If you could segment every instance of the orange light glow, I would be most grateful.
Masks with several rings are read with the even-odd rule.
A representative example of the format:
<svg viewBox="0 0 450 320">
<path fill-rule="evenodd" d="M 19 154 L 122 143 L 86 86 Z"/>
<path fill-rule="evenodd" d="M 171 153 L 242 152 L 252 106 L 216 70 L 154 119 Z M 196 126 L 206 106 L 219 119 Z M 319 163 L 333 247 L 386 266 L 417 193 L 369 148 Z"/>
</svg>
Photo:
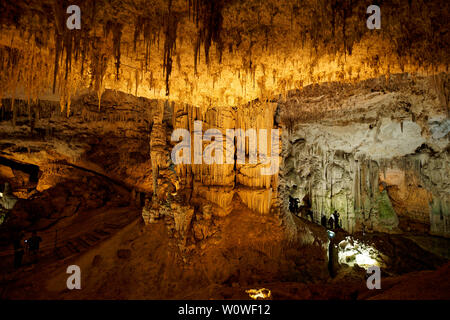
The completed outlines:
<svg viewBox="0 0 450 320">
<path fill-rule="evenodd" d="M 260 288 L 262 289 L 252 289 L 246 290 L 246 293 L 248 293 L 250 297 L 251 298 L 255 300 L 269 299 L 272 297 L 271 294 L 271 290 L 264 288 Z"/>
</svg>

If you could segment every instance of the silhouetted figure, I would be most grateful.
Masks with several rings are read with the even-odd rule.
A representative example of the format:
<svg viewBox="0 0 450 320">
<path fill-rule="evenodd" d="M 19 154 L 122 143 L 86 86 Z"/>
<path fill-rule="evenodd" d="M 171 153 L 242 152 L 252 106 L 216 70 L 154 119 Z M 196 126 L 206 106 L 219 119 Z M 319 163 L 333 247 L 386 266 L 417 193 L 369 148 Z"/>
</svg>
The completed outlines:
<svg viewBox="0 0 450 320">
<path fill-rule="evenodd" d="M 17 269 L 21 267 L 24 253 L 24 247 L 22 243 L 23 235 L 22 231 L 21 233 L 18 234 L 13 241 L 14 249 L 14 268 Z"/>
<path fill-rule="evenodd" d="M 306 216 L 309 217 L 310 217 L 311 221 L 311 222 L 315 222 L 314 221 L 313 211 L 310 209 L 308 209 L 307 212 Z"/>
<path fill-rule="evenodd" d="M 329 219 L 328 220 L 328 227 L 331 229 L 335 228 L 334 227 L 334 215 L 331 215 Z"/>
<path fill-rule="evenodd" d="M 39 248 L 41 240 L 42 241 L 41 237 L 38 236 L 36 231 L 33 231 L 32 233 L 32 237 L 27 240 L 28 247 L 30 254 L 30 255 L 34 256 L 38 254 L 39 252 Z"/>
<path fill-rule="evenodd" d="M 328 269 L 331 277 L 333 278 L 335 277 L 337 273 L 338 263 L 338 251 L 335 244 L 336 243 L 335 239 L 330 239 L 330 241 L 328 249 L 328 259 L 329 257 L 328 264 Z"/>
<path fill-rule="evenodd" d="M 334 220 L 335 229 L 338 229 L 340 227 L 339 224 L 339 213 L 335 210 L 333 214 Z"/>
<path fill-rule="evenodd" d="M 300 199 L 294 198 L 291 196 L 289 196 L 289 210 L 293 213 L 298 213 L 299 211 L 299 200 Z"/>
<path fill-rule="evenodd" d="M 326 228 L 327 226 L 327 220 L 325 215 L 322 215 L 321 218 L 321 225 Z"/>
</svg>

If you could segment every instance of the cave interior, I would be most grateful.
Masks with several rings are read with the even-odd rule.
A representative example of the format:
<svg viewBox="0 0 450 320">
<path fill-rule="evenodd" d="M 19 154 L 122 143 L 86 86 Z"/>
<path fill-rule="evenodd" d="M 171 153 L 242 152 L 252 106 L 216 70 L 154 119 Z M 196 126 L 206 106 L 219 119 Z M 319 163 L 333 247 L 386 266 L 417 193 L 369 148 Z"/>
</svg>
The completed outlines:
<svg viewBox="0 0 450 320">
<path fill-rule="evenodd" d="M 450 156 L 449 1 L 259 0 L 20 0 L 0 2 L 0 299 L 343 299 L 450 299 Z M 81 267 L 83 290 L 71 290 L 67 285 L 67 268 L 70 264 Z M 372 291 L 367 285 L 368 269 L 375 265 L 381 273 L 382 289 Z M 40 243 L 38 251 L 29 243 Z"/>
</svg>

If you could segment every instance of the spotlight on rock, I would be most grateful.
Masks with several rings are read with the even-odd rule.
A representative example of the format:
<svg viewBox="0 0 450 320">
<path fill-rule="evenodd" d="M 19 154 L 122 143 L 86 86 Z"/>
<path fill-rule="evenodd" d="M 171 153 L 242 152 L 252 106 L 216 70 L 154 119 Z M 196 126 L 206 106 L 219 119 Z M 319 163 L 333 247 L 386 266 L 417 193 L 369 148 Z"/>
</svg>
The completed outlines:
<svg viewBox="0 0 450 320">
<path fill-rule="evenodd" d="M 262 289 L 251 289 L 244 291 L 249 294 L 250 298 L 254 299 L 255 300 L 259 300 L 270 299 L 271 297 L 271 290 L 264 288 L 260 288 Z"/>
</svg>

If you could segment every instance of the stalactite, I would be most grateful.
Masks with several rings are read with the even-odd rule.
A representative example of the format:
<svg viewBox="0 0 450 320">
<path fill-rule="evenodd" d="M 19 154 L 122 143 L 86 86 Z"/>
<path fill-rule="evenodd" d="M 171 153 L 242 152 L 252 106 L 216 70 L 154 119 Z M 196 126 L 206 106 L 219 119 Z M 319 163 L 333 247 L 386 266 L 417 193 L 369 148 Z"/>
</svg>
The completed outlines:
<svg viewBox="0 0 450 320">
<path fill-rule="evenodd" d="M 194 64 L 196 65 L 196 61 L 199 56 L 199 52 L 200 44 L 203 44 L 206 64 L 209 64 L 209 55 L 211 44 L 215 42 L 218 55 L 219 64 L 222 60 L 223 47 L 224 47 L 221 35 L 223 20 L 222 12 L 224 5 L 224 0 L 194 0 L 188 2 L 189 11 L 192 9 L 193 14 L 192 19 L 196 24 L 199 29 L 198 31 L 197 42 L 194 48 Z"/>
<path fill-rule="evenodd" d="M 357 208 L 360 212 L 362 205 L 361 207 L 362 201 L 362 196 L 361 179 L 361 167 L 358 161 L 357 166 L 357 174 L 358 172 L 357 179 L 357 187 L 358 199 Z"/>
<path fill-rule="evenodd" d="M 12 121 L 13 127 L 17 126 L 16 125 L 17 115 L 17 109 L 15 103 L 15 90 L 14 93 L 11 99 L 11 109 L 13 113 L 13 116 Z"/>
<path fill-rule="evenodd" d="M 198 63 L 200 60 L 200 49 L 201 41 L 199 36 L 198 36 L 195 43 L 194 48 L 194 75 L 197 76 L 197 67 Z"/>
<path fill-rule="evenodd" d="M 154 89 L 154 83 L 155 79 L 153 77 L 153 71 L 150 71 L 149 82 L 149 89 L 150 91 L 153 87 Z"/>
<path fill-rule="evenodd" d="M 176 14 L 172 10 L 171 5 L 173 1 L 169 0 L 168 13 L 166 18 L 165 33 L 164 51 L 163 70 L 163 76 L 165 76 L 166 92 L 166 96 L 169 96 L 170 91 L 169 86 L 169 81 L 172 70 L 172 65 L 173 61 L 172 56 L 173 56 L 176 44 L 177 30 L 178 19 Z"/>
<path fill-rule="evenodd" d="M 76 63 L 81 56 L 81 68 L 80 72 L 82 77 L 84 70 L 84 61 L 89 43 L 88 34 L 90 29 L 88 26 L 83 34 L 82 34 L 80 30 L 68 30 L 66 26 L 66 9 L 68 5 L 68 1 L 65 0 L 61 1 L 55 1 L 53 6 L 54 12 L 54 28 L 55 54 L 53 70 L 53 93 L 56 92 L 59 70 L 64 58 L 65 71 L 64 74 L 64 82 L 66 85 L 72 69 L 72 58 Z M 89 5 L 95 6 L 95 0 L 92 5 L 89 1 Z"/>
<path fill-rule="evenodd" d="M 155 39 L 158 38 L 159 39 L 159 33 L 163 22 L 160 15 L 153 12 L 147 12 L 140 16 L 136 19 L 134 27 L 133 46 L 134 52 L 138 51 L 137 50 L 137 42 L 142 33 L 143 37 L 143 45 L 145 54 L 144 55 L 144 67 L 147 72 L 150 64 L 151 45 L 155 43 Z M 159 40 L 158 41 L 158 48 L 159 46 Z"/>
<path fill-rule="evenodd" d="M 112 25 L 113 41 L 113 53 L 115 58 L 116 76 L 116 80 L 119 80 L 120 65 L 121 51 L 120 46 L 121 42 L 122 32 L 123 25 L 120 23 L 115 23 Z"/>
<path fill-rule="evenodd" d="M 134 31 L 133 40 L 133 49 L 136 53 L 137 41 L 139 37 L 142 32 L 144 21 L 143 23 L 143 18 L 140 16 L 139 16 L 136 21 L 134 27 L 135 27 Z"/>
<path fill-rule="evenodd" d="M 311 61 L 311 66 L 322 64 L 319 58 L 324 55 L 342 51 L 351 55 L 353 45 L 369 32 L 387 38 L 393 46 L 388 51 L 397 52 L 399 59 L 392 58 L 387 55 L 376 57 L 372 66 L 374 70 L 380 66 L 382 70 L 389 73 L 403 63 L 407 69 L 417 60 L 419 66 L 435 68 L 437 61 L 448 66 L 448 58 L 442 50 L 446 46 L 445 37 L 437 37 L 437 21 L 443 20 L 445 12 L 433 11 L 426 5 L 408 7 L 408 15 L 403 14 L 407 5 L 385 3 L 385 10 L 390 12 L 399 19 L 391 22 L 378 31 L 367 31 L 364 23 L 354 24 L 355 12 L 364 12 L 365 4 L 352 1 L 334 1 L 304 2 L 290 6 L 291 30 L 300 33 L 294 41 L 294 47 L 300 39 L 305 48 L 312 47 L 318 58 Z M 120 6 L 116 0 L 103 7 L 102 1 L 74 1 L 81 7 L 82 17 L 82 30 L 68 30 L 66 26 L 67 14 L 65 10 L 71 2 L 67 0 L 55 0 L 41 4 L 33 1 L 31 13 L 39 18 L 40 28 L 27 26 L 2 15 L 2 24 L 11 22 L 16 26 L 18 37 L 26 41 L 33 39 L 36 48 L 42 49 L 42 54 L 49 52 L 52 56 L 45 61 L 40 61 L 40 76 L 34 69 L 38 62 L 28 58 L 20 60 L 18 68 L 27 98 L 33 98 L 48 88 L 62 88 L 58 83 L 70 78 L 71 73 L 78 71 L 81 78 L 96 71 L 88 67 L 91 63 L 91 51 L 96 51 L 93 47 L 104 41 L 97 34 L 101 24 L 113 18 Z M 116 19 L 127 27 L 135 27 L 129 48 L 137 51 L 136 58 L 140 60 L 145 52 L 145 68 L 141 72 L 148 72 L 152 44 L 157 41 L 159 47 L 160 29 L 166 37 L 171 39 L 168 51 L 165 47 L 163 68 L 166 84 L 166 93 L 169 94 L 169 80 L 172 69 L 171 55 L 176 43 L 176 35 L 167 37 L 167 26 L 172 25 L 172 19 L 184 23 L 185 13 L 196 25 L 195 36 L 191 39 L 194 43 L 194 70 L 197 74 L 197 64 L 200 59 L 200 51 L 204 50 L 206 63 L 210 62 L 210 57 L 213 53 L 212 46 L 216 46 L 216 54 L 220 64 L 224 43 L 229 49 L 230 55 L 237 54 L 246 55 L 246 49 L 236 37 L 224 33 L 222 27 L 225 12 L 231 12 L 245 5 L 238 1 L 227 2 L 223 0 L 188 0 L 186 10 L 180 10 L 178 2 L 172 11 L 177 12 L 177 19 L 173 19 L 161 13 L 161 3 L 168 3 L 160 0 L 154 8 L 149 8 L 147 0 L 132 5 L 130 20 L 126 22 L 126 10 Z M 261 40 L 253 56 L 246 60 L 245 71 L 254 88 L 258 82 L 255 78 L 261 50 L 268 50 L 268 39 L 274 38 L 272 46 L 278 41 L 271 32 L 275 16 L 277 22 L 275 30 L 281 17 L 276 14 L 287 9 L 280 3 L 270 3 L 270 8 L 256 5 L 255 16 L 259 18 L 251 32 L 240 30 L 225 30 L 231 32 L 242 33 L 243 43 L 247 43 L 250 37 L 250 48 L 254 39 Z M 116 66 L 116 80 L 119 79 L 121 61 L 126 52 L 120 48 L 125 38 L 121 40 L 121 23 L 111 23 L 108 31 L 113 33 L 112 51 L 107 43 L 103 52 L 109 59 L 114 57 Z M 416 21 L 412 21 L 408 18 L 418 13 L 434 18 L 423 29 L 419 28 Z M 284 74 L 279 74 L 278 86 L 284 95 L 293 86 Z M 318 77 L 318 68 L 311 68 L 309 78 L 313 81 L 322 81 L 324 77 Z M 1 73 L 2 78 L 6 75 L 9 83 L 15 75 L 2 68 Z M 241 82 L 242 95 L 248 95 L 247 82 Z M 338 74 L 347 81 L 348 66 Z M 411 41 L 411 36 L 421 38 L 420 46 Z M 53 2 L 53 12 L 47 13 L 50 2 Z M 24 12 L 23 21 L 29 21 L 28 12 Z M 156 95 L 159 84 L 151 85 Z M 269 15 L 260 24 L 259 16 Z M 275 87 L 277 82 L 275 71 L 272 78 Z M 22 54 L 30 56 L 26 49 L 21 49 Z M 141 34 L 145 35 L 143 46 L 140 40 Z M 101 84 L 96 89 L 101 97 Z M 217 83 L 214 78 L 213 85 L 217 90 Z M 419 7 L 427 8 L 423 13 Z M 125 9 L 132 3 L 126 2 Z M 132 17 L 138 11 L 139 17 Z M 294 67 L 299 61 L 292 61 Z M 4 44 L 9 43 L 5 36 Z M 396 65 L 389 66 L 396 60 Z M 403 133 L 403 122 L 400 127 Z M 448 94 L 446 101 L 448 110 Z M 237 102 L 239 97 L 233 97 Z M 9 86 L 5 91 L 10 92 Z M 5 28 L 5 34 L 9 31 Z"/>
<path fill-rule="evenodd" d="M 53 93 L 55 93 L 57 78 L 57 76 L 59 68 L 59 58 L 61 50 L 62 44 L 62 36 L 58 34 L 55 34 L 55 55 L 54 66 L 53 85 Z"/>
<path fill-rule="evenodd" d="M 346 192 L 345 196 L 346 204 L 346 214 L 347 226 L 347 230 L 348 232 L 350 228 L 349 221 L 349 213 L 348 200 L 348 196 Z"/>
<path fill-rule="evenodd" d="M 333 204 L 333 167 L 331 167 L 330 182 L 330 209 L 332 212 Z"/>
</svg>

